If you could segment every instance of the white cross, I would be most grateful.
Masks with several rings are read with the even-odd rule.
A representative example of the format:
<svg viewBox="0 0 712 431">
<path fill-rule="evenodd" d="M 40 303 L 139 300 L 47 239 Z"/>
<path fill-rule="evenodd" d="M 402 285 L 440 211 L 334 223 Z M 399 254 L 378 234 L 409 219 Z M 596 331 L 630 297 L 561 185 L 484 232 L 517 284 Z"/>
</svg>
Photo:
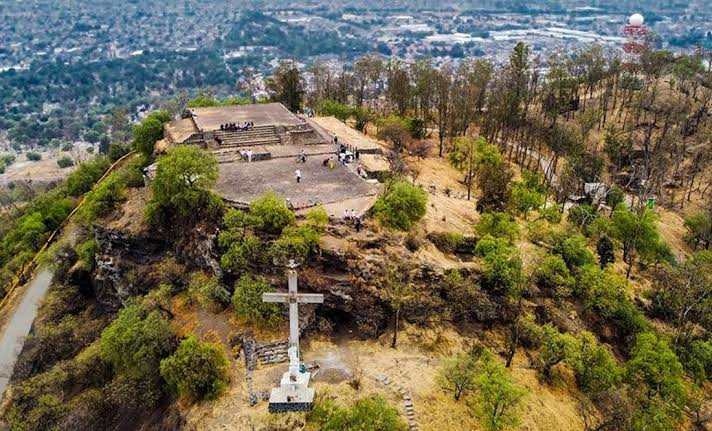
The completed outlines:
<svg viewBox="0 0 712 431">
<path fill-rule="evenodd" d="M 299 361 L 300 356 L 299 339 L 298 304 L 317 303 L 323 303 L 324 298 L 322 294 L 298 294 L 296 265 L 292 259 L 288 266 L 288 293 L 264 293 L 261 300 L 266 303 L 289 303 L 289 320 L 290 324 L 289 343 L 290 349 L 296 351 L 297 355 L 290 355 L 290 375 L 297 375 L 300 366 Z"/>
</svg>

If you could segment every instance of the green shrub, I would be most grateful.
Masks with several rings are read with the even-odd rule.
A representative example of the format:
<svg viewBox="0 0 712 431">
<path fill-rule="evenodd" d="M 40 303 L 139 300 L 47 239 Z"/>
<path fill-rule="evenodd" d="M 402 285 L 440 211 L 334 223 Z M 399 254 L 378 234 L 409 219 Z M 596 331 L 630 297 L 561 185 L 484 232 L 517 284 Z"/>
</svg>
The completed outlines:
<svg viewBox="0 0 712 431">
<path fill-rule="evenodd" d="M 588 248 L 586 239 L 583 235 L 575 234 L 576 235 L 561 239 L 554 248 L 553 252 L 556 254 L 561 256 L 571 271 L 579 267 L 595 263 L 595 258 L 592 251 Z"/>
<path fill-rule="evenodd" d="M 306 224 L 311 227 L 316 231 L 321 232 L 325 229 L 329 222 L 329 216 L 326 210 L 321 206 L 317 206 L 307 212 L 306 217 Z"/>
<path fill-rule="evenodd" d="M 94 267 L 95 263 L 96 243 L 95 239 L 93 237 L 88 240 L 81 243 L 76 246 L 76 251 L 79 259 L 78 261 L 82 268 L 90 272 Z"/>
<path fill-rule="evenodd" d="M 541 219 L 543 219 L 552 224 L 557 224 L 561 222 L 562 218 L 562 214 L 558 205 L 552 205 L 548 206 L 539 208 L 538 212 Z"/>
<path fill-rule="evenodd" d="M 317 427 L 321 431 L 405 431 L 407 427 L 405 423 L 401 421 L 397 410 L 387 404 L 385 400 L 377 395 L 356 401 L 353 406 L 346 408 L 340 407 L 330 400 L 325 400 L 317 403 L 314 409 L 308 416 L 308 423 Z"/>
<path fill-rule="evenodd" d="M 574 279 L 564 261 L 559 255 L 548 255 L 535 271 L 535 282 L 540 288 L 548 290 L 555 293 L 558 298 L 562 298 L 570 296 L 574 283 Z"/>
<path fill-rule="evenodd" d="M 57 164 L 60 169 L 64 169 L 70 167 L 74 165 L 74 163 L 72 159 L 66 156 L 62 156 L 57 160 Z"/>
<path fill-rule="evenodd" d="M 66 152 L 67 152 L 71 151 L 74 147 L 74 146 L 71 142 L 67 142 L 61 145 L 61 151 Z"/>
<path fill-rule="evenodd" d="M 706 380 L 712 380 L 712 341 L 695 340 L 686 345 L 680 346 L 676 350 L 685 370 L 692 376 L 698 385 L 703 385 Z"/>
<path fill-rule="evenodd" d="M 424 139 L 427 135 L 427 127 L 425 121 L 419 118 L 412 118 L 408 120 L 408 129 L 410 134 L 413 139 Z"/>
<path fill-rule="evenodd" d="M 482 285 L 484 288 L 499 294 L 505 294 L 515 296 L 518 294 L 521 287 L 522 275 L 522 261 L 515 248 L 510 247 L 506 248 L 497 248 L 488 253 L 484 257 L 484 267 L 482 279 Z"/>
<path fill-rule="evenodd" d="M 217 279 L 202 272 L 196 272 L 191 277 L 188 290 L 192 298 L 202 306 L 209 309 L 215 310 L 219 310 L 230 304 L 230 293 L 221 285 Z"/>
<path fill-rule="evenodd" d="M 167 358 L 162 360 L 160 364 L 160 374 L 166 381 L 171 389 L 180 396 L 196 400 L 216 398 L 224 389 L 229 379 L 229 363 L 222 346 L 218 344 L 200 343 L 193 335 L 182 341 L 174 354 Z"/>
<path fill-rule="evenodd" d="M 627 301 L 625 280 L 610 272 L 601 270 L 599 267 L 589 264 L 580 268 L 576 278 L 576 293 L 583 297 L 586 308 L 591 309 L 598 313 L 602 317 L 606 319 L 615 317 L 619 311 L 622 304 Z"/>
<path fill-rule="evenodd" d="M 500 212 L 482 213 L 480 220 L 475 226 L 475 232 L 481 237 L 486 235 L 490 235 L 496 238 L 504 238 L 510 241 L 516 240 L 519 236 L 519 229 L 514 219 L 508 214 Z"/>
<path fill-rule="evenodd" d="M 322 116 L 331 116 L 335 117 L 341 121 L 345 121 L 354 114 L 354 109 L 347 105 L 338 102 L 333 100 L 321 100 L 317 106 L 317 112 Z"/>
<path fill-rule="evenodd" d="M 98 157 L 93 161 L 80 163 L 77 169 L 69 175 L 65 183 L 67 193 L 71 196 L 79 196 L 89 191 L 110 166 L 110 163 L 104 157 Z"/>
<path fill-rule="evenodd" d="M 163 125 L 167 122 L 171 120 L 171 115 L 163 111 L 157 111 L 150 114 L 138 125 L 133 128 L 133 148 L 148 157 L 152 156 L 156 142 L 163 137 Z"/>
<path fill-rule="evenodd" d="M 575 373 L 576 380 L 578 385 L 584 392 L 590 396 L 595 397 L 603 393 L 620 382 L 622 378 L 622 371 L 617 365 L 614 357 L 605 346 L 599 344 L 596 339 L 595 335 L 587 331 L 583 331 L 578 338 L 569 360 Z"/>
<path fill-rule="evenodd" d="M 283 198 L 271 191 L 268 191 L 253 201 L 250 205 L 250 214 L 254 217 L 257 222 L 257 227 L 262 230 L 269 233 L 277 234 L 281 233 L 284 228 L 295 223 L 295 215 L 287 206 Z"/>
<path fill-rule="evenodd" d="M 380 221 L 385 225 L 391 228 L 404 231 L 410 230 L 416 222 L 420 220 L 426 213 L 427 193 L 420 188 L 413 185 L 406 181 L 400 180 L 393 183 L 389 190 L 379 197 L 374 207 L 374 212 Z"/>
<path fill-rule="evenodd" d="M 233 274 L 240 274 L 251 270 L 260 266 L 266 260 L 267 254 L 261 241 L 255 235 L 248 235 L 244 238 L 229 244 L 229 249 L 221 256 L 221 267 L 225 270 Z"/>
<path fill-rule="evenodd" d="M 262 294 L 271 291 L 270 285 L 263 280 L 254 278 L 249 275 L 244 275 L 236 282 L 232 300 L 233 308 L 237 315 L 242 318 L 257 323 L 266 323 L 273 322 L 279 319 L 280 315 L 280 310 L 277 304 L 266 303 L 262 302 Z"/>
<path fill-rule="evenodd" d="M 515 211 L 523 216 L 526 220 L 530 211 L 532 210 L 536 210 L 543 206 L 545 202 L 545 194 L 529 185 L 526 180 L 521 182 L 516 182 L 512 187 L 510 201 L 510 205 Z"/>
<path fill-rule="evenodd" d="M 150 311 L 146 306 L 134 302 L 126 306 L 117 316 L 110 326 L 105 329 L 102 333 L 100 342 L 102 359 L 111 364 L 117 373 L 137 377 L 158 375 L 160 361 L 174 351 L 176 343 L 175 336 L 167 319 L 158 311 Z"/>
<path fill-rule="evenodd" d="M 140 188 L 145 185 L 143 172 L 143 168 L 146 166 L 147 158 L 142 155 L 131 159 L 120 172 L 127 187 L 132 188 Z"/>
<path fill-rule="evenodd" d="M 492 253 L 513 253 L 516 251 L 509 241 L 503 238 L 498 238 L 487 234 L 478 241 L 475 247 L 475 254 L 479 257 L 483 258 Z"/>
<path fill-rule="evenodd" d="M 27 152 L 26 154 L 27 160 L 32 161 L 39 161 L 42 159 L 42 155 L 40 153 L 36 152 Z"/>
<path fill-rule="evenodd" d="M 572 207 L 569 211 L 568 218 L 570 223 L 576 226 L 581 229 L 587 228 L 590 224 L 594 222 L 598 216 L 593 207 L 587 204 L 583 204 Z"/>
<path fill-rule="evenodd" d="M 284 229 L 281 235 L 270 247 L 269 254 L 274 262 L 287 263 L 291 258 L 298 262 L 303 262 L 319 247 L 320 234 L 309 226 L 305 225 L 300 227 L 290 226 Z"/>
<path fill-rule="evenodd" d="M 129 146 L 116 142 L 110 144 L 106 155 L 108 159 L 114 162 L 116 161 L 125 155 L 129 153 L 130 149 Z"/>
<path fill-rule="evenodd" d="M 84 204 L 81 210 L 82 219 L 87 223 L 90 223 L 97 219 L 107 215 L 126 199 L 125 182 L 120 172 L 114 172 L 97 185 L 86 195 Z"/>
</svg>

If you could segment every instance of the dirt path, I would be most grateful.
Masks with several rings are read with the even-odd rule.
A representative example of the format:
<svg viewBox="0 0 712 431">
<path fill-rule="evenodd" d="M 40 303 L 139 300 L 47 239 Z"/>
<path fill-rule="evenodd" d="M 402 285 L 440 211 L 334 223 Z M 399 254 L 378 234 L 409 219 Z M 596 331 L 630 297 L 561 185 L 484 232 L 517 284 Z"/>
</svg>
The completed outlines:
<svg viewBox="0 0 712 431">
<path fill-rule="evenodd" d="M 0 334 L 0 401 L 10 379 L 18 356 L 24 346 L 24 342 L 32 327 L 40 302 L 44 297 L 51 284 L 52 274 L 48 269 L 41 269 L 31 281 L 18 295 L 19 301 Z"/>
</svg>

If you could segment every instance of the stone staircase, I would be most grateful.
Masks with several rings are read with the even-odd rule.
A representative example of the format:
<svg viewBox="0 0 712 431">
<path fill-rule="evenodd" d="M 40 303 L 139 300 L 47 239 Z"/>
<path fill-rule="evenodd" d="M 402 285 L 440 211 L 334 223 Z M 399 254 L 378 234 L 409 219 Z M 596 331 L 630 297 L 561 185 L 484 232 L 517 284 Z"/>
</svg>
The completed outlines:
<svg viewBox="0 0 712 431">
<path fill-rule="evenodd" d="M 289 342 L 276 342 L 274 343 L 269 343 L 257 345 L 255 348 L 255 354 L 260 363 L 264 365 L 286 362 L 289 360 L 288 353 Z"/>
<path fill-rule="evenodd" d="M 267 126 L 256 126 L 248 130 L 240 131 L 215 131 L 214 136 L 220 139 L 220 148 L 234 148 L 265 145 L 279 145 L 281 141 L 273 125 Z"/>
<path fill-rule="evenodd" d="M 418 431 L 419 428 L 415 413 L 412 397 L 410 390 L 404 386 L 391 380 L 387 375 L 376 375 L 374 379 L 394 391 L 402 398 L 408 424 L 408 431 Z"/>
</svg>

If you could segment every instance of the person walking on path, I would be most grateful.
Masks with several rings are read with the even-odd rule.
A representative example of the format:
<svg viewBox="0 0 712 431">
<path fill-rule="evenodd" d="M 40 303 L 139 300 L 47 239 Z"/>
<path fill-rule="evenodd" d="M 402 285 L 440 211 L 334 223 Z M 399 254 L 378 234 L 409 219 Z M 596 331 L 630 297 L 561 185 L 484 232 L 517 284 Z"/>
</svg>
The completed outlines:
<svg viewBox="0 0 712 431">
<path fill-rule="evenodd" d="M 298 169 L 296 170 L 295 171 L 295 176 L 297 183 L 300 183 L 302 178 L 302 174 L 300 170 Z"/>
</svg>

